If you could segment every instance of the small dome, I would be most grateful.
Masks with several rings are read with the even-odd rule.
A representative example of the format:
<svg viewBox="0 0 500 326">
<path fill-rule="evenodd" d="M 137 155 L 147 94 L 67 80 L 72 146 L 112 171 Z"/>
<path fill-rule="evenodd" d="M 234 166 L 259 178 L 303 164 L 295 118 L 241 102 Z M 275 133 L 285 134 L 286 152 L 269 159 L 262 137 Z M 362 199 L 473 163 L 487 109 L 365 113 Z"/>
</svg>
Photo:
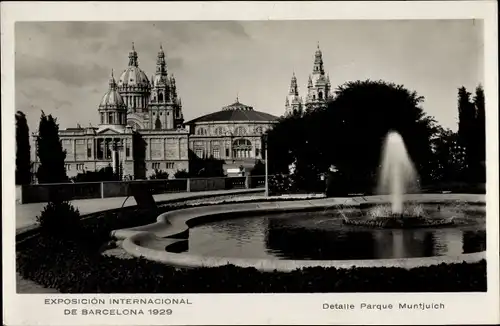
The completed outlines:
<svg viewBox="0 0 500 326">
<path fill-rule="evenodd" d="M 111 108 L 116 108 L 120 109 L 121 108 L 126 109 L 126 106 L 121 96 L 118 92 L 117 90 L 111 89 L 106 92 L 103 97 L 100 103 L 99 107 L 102 108 L 106 107 Z"/>
<path fill-rule="evenodd" d="M 129 86 L 142 87 L 150 87 L 149 81 L 146 75 L 139 67 L 133 66 L 129 66 L 121 75 L 118 82 L 119 87 Z"/>
<path fill-rule="evenodd" d="M 104 95 L 100 103 L 99 107 L 102 108 L 109 108 L 122 109 L 126 110 L 126 106 L 123 100 L 123 99 L 117 90 L 116 83 L 112 72 L 110 77 L 109 84 L 109 89 Z"/>
</svg>

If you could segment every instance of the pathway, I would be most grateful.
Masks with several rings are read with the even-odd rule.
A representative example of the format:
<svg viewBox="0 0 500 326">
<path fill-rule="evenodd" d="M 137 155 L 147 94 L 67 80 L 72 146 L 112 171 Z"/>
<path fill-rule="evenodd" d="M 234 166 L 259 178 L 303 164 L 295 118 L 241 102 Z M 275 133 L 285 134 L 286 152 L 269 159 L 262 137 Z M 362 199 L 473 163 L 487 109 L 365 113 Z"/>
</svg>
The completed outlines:
<svg viewBox="0 0 500 326">
<path fill-rule="evenodd" d="M 114 209 L 122 207 L 122 205 L 125 207 L 136 205 L 136 201 L 133 197 L 129 197 L 126 201 L 126 197 L 111 197 L 113 198 L 75 200 L 71 203 L 76 207 L 77 207 L 82 215 L 93 213 L 100 211 Z M 202 197 L 207 197 L 224 195 L 253 193 L 263 191 L 263 189 L 245 189 L 223 190 L 208 191 L 159 194 L 153 196 L 156 202 L 173 201 L 183 199 L 190 199 Z M 36 217 L 42 210 L 46 203 L 33 203 L 29 204 L 18 204 L 15 206 L 16 212 L 16 233 L 31 228 L 36 222 Z"/>
</svg>

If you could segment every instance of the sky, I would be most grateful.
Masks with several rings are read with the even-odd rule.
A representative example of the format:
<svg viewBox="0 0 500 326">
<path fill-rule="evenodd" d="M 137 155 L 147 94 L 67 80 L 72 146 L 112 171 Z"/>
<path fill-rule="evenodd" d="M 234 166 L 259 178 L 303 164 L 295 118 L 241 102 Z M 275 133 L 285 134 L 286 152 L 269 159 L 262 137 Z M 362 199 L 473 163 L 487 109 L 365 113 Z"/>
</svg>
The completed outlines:
<svg viewBox="0 0 500 326">
<path fill-rule="evenodd" d="M 182 100 L 184 117 L 188 120 L 216 111 L 236 100 L 262 111 L 279 116 L 283 114 L 285 99 L 289 89 L 292 72 L 296 74 L 301 95 L 305 94 L 308 76 L 312 71 L 315 52 L 318 42 L 322 51 L 325 68 L 334 88 L 348 81 L 371 79 L 401 84 L 425 97 L 424 110 L 446 128 L 457 129 L 457 89 L 464 85 L 471 93 L 484 79 L 483 56 L 483 23 L 479 20 L 409 20 L 405 21 L 385 20 L 317 20 L 313 21 L 177 21 L 151 22 L 17 22 L 15 29 L 15 83 L 16 109 L 27 113 L 30 131 L 36 131 L 41 111 L 56 116 L 61 128 L 98 124 L 98 105 L 107 88 L 112 68 L 117 79 L 128 64 L 128 54 L 134 41 L 139 60 L 139 66 L 149 77 L 154 73 L 157 54 L 161 43 L 166 55 L 168 72 L 175 74 L 178 92 Z"/>
</svg>

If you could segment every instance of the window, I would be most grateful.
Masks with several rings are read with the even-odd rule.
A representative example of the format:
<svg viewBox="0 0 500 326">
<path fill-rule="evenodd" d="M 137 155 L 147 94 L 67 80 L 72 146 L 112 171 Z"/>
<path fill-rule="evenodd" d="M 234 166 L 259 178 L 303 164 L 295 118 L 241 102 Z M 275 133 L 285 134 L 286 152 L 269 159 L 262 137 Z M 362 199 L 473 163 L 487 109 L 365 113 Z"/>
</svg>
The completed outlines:
<svg viewBox="0 0 500 326">
<path fill-rule="evenodd" d="M 256 157 L 259 157 L 260 153 L 260 149 L 258 147 L 257 149 L 256 147 L 255 152 Z"/>
<path fill-rule="evenodd" d="M 197 149 L 196 148 L 195 153 L 198 158 L 202 158 L 203 154 L 203 150 L 201 149 Z"/>
<path fill-rule="evenodd" d="M 100 118 L 101 125 L 102 124 L 104 124 L 104 113 L 101 113 Z"/>
<path fill-rule="evenodd" d="M 152 163 L 152 169 L 157 170 L 161 169 L 160 168 L 160 163 L 158 162 L 154 162 L 156 163 Z"/>
<path fill-rule="evenodd" d="M 197 135 L 206 135 L 207 133 L 205 129 L 203 128 L 198 128 L 197 133 Z"/>
<path fill-rule="evenodd" d="M 70 171 L 71 169 L 71 164 L 65 164 L 65 167 L 66 171 Z"/>
<path fill-rule="evenodd" d="M 221 158 L 220 157 L 220 152 L 219 148 L 214 148 L 212 152 L 213 157 L 217 159 Z"/>
<path fill-rule="evenodd" d="M 128 142 L 127 141 L 125 149 L 125 153 L 126 157 L 130 157 L 130 143 Z"/>
<path fill-rule="evenodd" d="M 91 158 L 92 156 L 92 143 L 87 143 L 87 158 Z"/>
<path fill-rule="evenodd" d="M 169 169 L 174 169 L 174 163 L 172 162 L 167 162 L 166 164 L 166 168 Z"/>
<path fill-rule="evenodd" d="M 318 94 L 318 99 L 321 100 L 323 99 L 323 93 L 320 91 Z"/>
<path fill-rule="evenodd" d="M 224 128 L 222 127 L 217 127 L 214 132 L 216 136 L 217 135 L 219 136 L 224 135 Z"/>
<path fill-rule="evenodd" d="M 260 127 L 256 127 L 255 132 L 258 134 L 262 134 L 263 132 L 263 128 L 259 126 Z"/>
<path fill-rule="evenodd" d="M 235 130 L 235 135 L 239 135 L 239 136 L 247 134 L 246 133 L 246 129 L 243 127 L 237 127 Z"/>
<path fill-rule="evenodd" d="M 113 118 L 113 114 L 111 113 L 109 113 L 108 119 L 109 121 L 108 122 L 109 124 L 113 124 L 114 123 Z"/>
<path fill-rule="evenodd" d="M 224 156 L 229 157 L 230 150 L 228 149 L 230 148 L 226 148 L 226 155 Z"/>
<path fill-rule="evenodd" d="M 76 167 L 77 171 L 83 171 L 84 169 L 84 164 L 76 164 Z"/>
<path fill-rule="evenodd" d="M 251 157 L 251 155 L 252 145 L 250 141 L 246 139 L 238 139 L 233 142 L 233 158 L 247 158 Z"/>
<path fill-rule="evenodd" d="M 160 103 L 161 102 L 163 101 L 163 93 L 160 92 L 158 95 L 158 99 Z"/>
</svg>

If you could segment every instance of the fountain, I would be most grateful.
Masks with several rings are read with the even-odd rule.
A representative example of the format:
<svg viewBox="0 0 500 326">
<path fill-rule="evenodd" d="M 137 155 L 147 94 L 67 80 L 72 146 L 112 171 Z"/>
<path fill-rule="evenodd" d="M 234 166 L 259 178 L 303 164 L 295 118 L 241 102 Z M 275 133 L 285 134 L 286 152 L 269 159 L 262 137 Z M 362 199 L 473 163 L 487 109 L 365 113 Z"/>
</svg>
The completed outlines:
<svg viewBox="0 0 500 326">
<path fill-rule="evenodd" d="M 391 211 L 392 215 L 402 215 L 403 209 L 404 196 L 410 188 L 416 186 L 417 175 L 415 169 L 406 149 L 405 144 L 400 134 L 396 132 L 389 132 L 384 142 L 382 156 L 382 162 L 379 174 L 378 192 L 384 194 L 388 193 L 390 197 Z"/>
<path fill-rule="evenodd" d="M 425 211 L 422 205 L 417 203 L 405 202 L 405 195 L 411 190 L 416 190 L 418 177 L 416 170 L 408 153 L 403 139 L 399 133 L 391 130 L 386 137 L 382 149 L 382 159 L 379 174 L 378 187 L 377 192 L 388 196 L 390 202 L 373 206 L 369 209 L 367 214 L 368 218 L 350 217 L 345 214 L 341 214 L 345 224 L 397 228 L 435 226 L 449 225 L 453 223 L 453 218 L 439 219 L 431 219 Z"/>
</svg>

